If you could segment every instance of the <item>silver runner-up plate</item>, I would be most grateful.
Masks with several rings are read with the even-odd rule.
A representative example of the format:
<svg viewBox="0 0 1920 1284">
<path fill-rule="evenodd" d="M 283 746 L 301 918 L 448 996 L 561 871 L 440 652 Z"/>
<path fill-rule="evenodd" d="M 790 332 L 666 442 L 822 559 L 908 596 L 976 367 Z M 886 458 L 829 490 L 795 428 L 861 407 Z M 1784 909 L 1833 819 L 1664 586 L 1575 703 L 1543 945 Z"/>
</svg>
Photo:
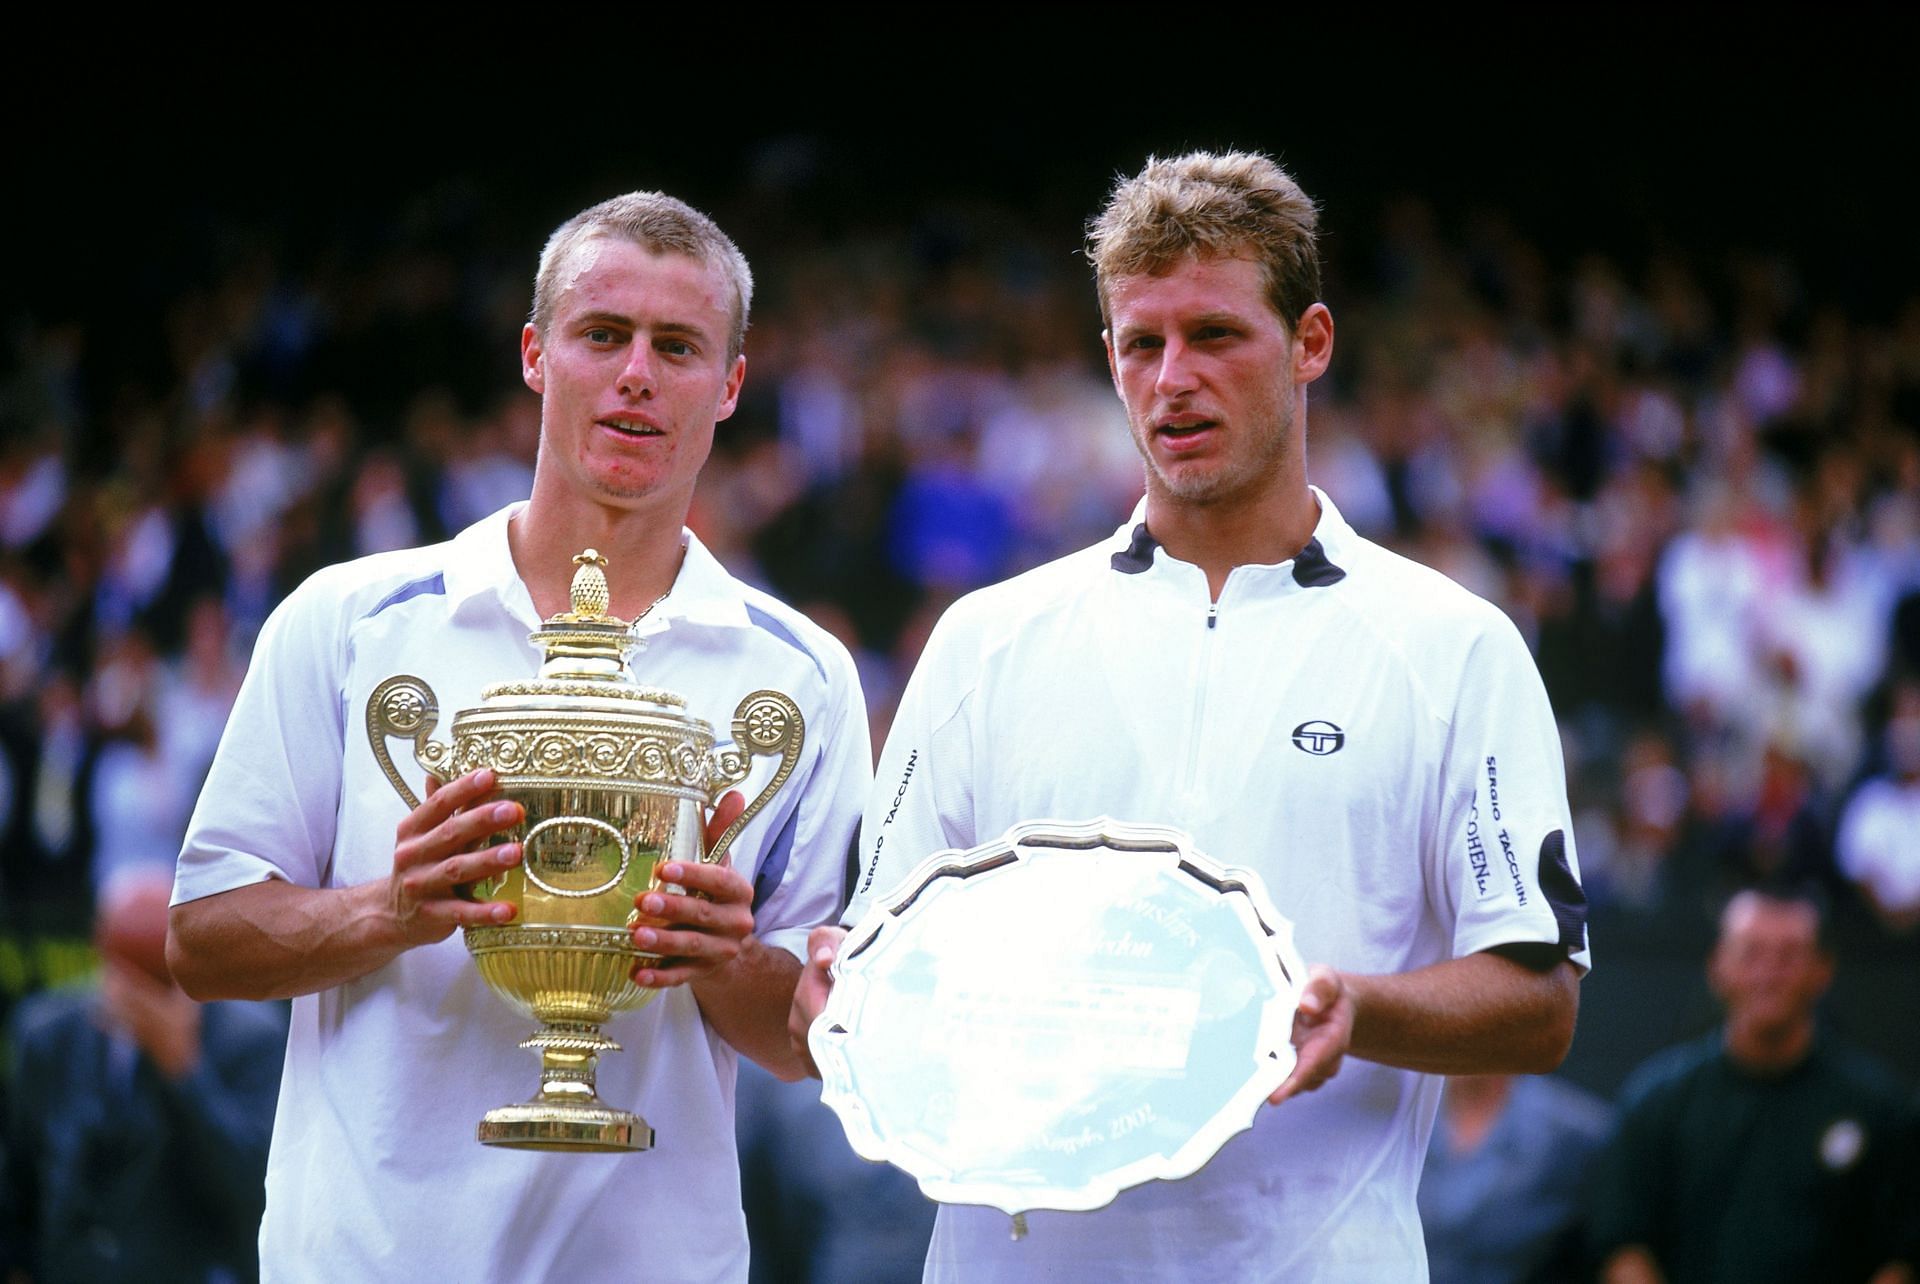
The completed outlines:
<svg viewBox="0 0 1920 1284">
<path fill-rule="evenodd" d="M 1208 860 L 1178 829 L 1101 819 L 1083 823 L 1039 821 L 1017 825 L 995 843 L 932 855 L 850 932 L 834 965 L 832 996 L 808 1035 L 824 1091 L 859 1155 L 903 1168 L 936 1201 L 993 1206 L 1015 1216 L 1032 1209 L 1080 1211 L 1104 1206 L 1130 1185 L 1193 1174 L 1252 1118 L 1293 1067 L 1292 1018 L 1306 970 L 1294 945 L 1292 924 L 1277 914 L 1254 873 Z"/>
</svg>

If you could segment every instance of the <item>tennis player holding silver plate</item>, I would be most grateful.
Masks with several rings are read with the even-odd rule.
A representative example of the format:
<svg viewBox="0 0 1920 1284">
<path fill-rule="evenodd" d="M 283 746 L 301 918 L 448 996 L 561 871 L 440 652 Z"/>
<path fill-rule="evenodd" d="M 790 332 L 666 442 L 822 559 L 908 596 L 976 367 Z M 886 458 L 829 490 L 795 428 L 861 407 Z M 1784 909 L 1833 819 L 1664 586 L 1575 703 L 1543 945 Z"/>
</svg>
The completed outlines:
<svg viewBox="0 0 1920 1284">
<path fill-rule="evenodd" d="M 1139 1182 L 1188 1176 L 1251 1120 L 1295 1064 L 1289 1033 L 1305 967 L 1293 943 L 1292 926 L 1275 911 L 1254 874 L 1208 860 L 1179 830 L 1101 819 L 1076 824 L 1042 821 L 1017 826 L 996 842 L 930 857 L 853 929 L 837 958 L 832 996 L 809 1036 L 825 1091 L 858 1154 L 901 1166 L 934 1200 L 995 1206 L 1014 1216 L 1018 1235 L 1027 1209 L 1096 1209 Z"/>
<path fill-rule="evenodd" d="M 1106 539 L 955 601 L 929 635 L 890 726 L 861 833 L 862 866 L 847 922 L 860 922 L 927 852 L 970 848 L 1035 817 L 1121 816 L 1182 826 L 1208 854 L 1258 869 L 1310 960 L 1291 1033 L 1299 1060 L 1250 1128 L 1184 1181 L 1140 1184 L 1090 1212 L 1035 1214 L 1028 1242 L 1008 1244 L 999 1214 L 977 1207 L 943 1206 L 928 1248 L 932 1284 L 1049 1281 L 1338 1284 L 1427 1278 L 1415 1191 L 1445 1074 L 1550 1072 L 1567 1055 L 1590 951 L 1558 727 L 1523 636 L 1498 607 L 1366 538 L 1308 478 L 1308 390 L 1332 368 L 1335 327 L 1321 288 L 1315 203 L 1272 158 L 1238 151 L 1156 158 L 1117 185 L 1087 234 L 1106 360 L 1143 465 L 1144 497 Z M 827 1005 L 840 927 L 815 929 L 789 1022 L 804 1034 Z M 1022 955 L 1044 947 L 987 922 L 982 946 Z M 1034 911 L 1063 924 L 1077 912 L 1063 900 Z"/>
</svg>

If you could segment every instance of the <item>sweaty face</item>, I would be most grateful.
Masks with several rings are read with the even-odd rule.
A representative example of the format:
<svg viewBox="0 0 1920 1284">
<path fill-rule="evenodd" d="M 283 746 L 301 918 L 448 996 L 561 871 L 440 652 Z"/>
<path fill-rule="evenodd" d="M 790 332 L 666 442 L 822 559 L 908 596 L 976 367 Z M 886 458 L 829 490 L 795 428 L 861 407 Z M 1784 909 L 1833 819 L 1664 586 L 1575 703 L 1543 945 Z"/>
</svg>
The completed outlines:
<svg viewBox="0 0 1920 1284">
<path fill-rule="evenodd" d="M 744 358 L 728 358 L 731 288 L 723 269 L 679 253 L 657 253 L 625 240 L 601 236 L 577 243 L 557 274 L 560 287 L 546 331 L 529 324 L 522 335 L 523 379 L 542 396 L 541 472 L 553 471 L 571 494 L 628 507 L 652 501 L 684 509 L 711 448 L 714 424 L 732 415 L 744 373 Z"/>
<path fill-rule="evenodd" d="M 1807 905 L 1748 899 L 1730 906 L 1712 962 L 1713 981 L 1731 1020 L 1777 1030 L 1809 1018 L 1831 978 L 1831 962 L 1818 944 L 1816 913 Z"/>
<path fill-rule="evenodd" d="M 1146 463 L 1150 511 L 1157 503 L 1201 507 L 1256 499 L 1280 485 L 1290 467 L 1296 479 L 1304 476 L 1304 443 L 1296 428 L 1296 365 L 1300 355 L 1295 338 L 1268 303 L 1260 266 L 1245 258 L 1187 259 L 1165 273 L 1122 277 L 1110 282 L 1108 350 L 1116 385 L 1125 404 L 1135 442 Z"/>
</svg>

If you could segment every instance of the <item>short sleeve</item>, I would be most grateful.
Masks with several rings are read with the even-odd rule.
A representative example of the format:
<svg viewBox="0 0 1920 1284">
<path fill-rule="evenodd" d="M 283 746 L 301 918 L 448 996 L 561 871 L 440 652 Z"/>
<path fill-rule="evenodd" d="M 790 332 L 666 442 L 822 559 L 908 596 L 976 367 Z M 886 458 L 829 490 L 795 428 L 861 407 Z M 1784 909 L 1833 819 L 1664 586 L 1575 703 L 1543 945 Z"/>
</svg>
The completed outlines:
<svg viewBox="0 0 1920 1284">
<path fill-rule="evenodd" d="M 762 863 L 763 874 L 771 865 L 783 866 L 777 881 L 755 905 L 755 932 L 763 943 L 780 947 L 804 960 L 807 936 L 814 927 L 832 921 L 842 898 L 847 854 L 854 840 L 870 782 L 871 749 L 863 697 L 851 660 L 843 656 L 808 735 L 822 747 L 809 776 L 798 782 L 798 801 Z"/>
<path fill-rule="evenodd" d="M 1561 948 L 1583 971 L 1590 966 L 1587 933 L 1587 901 L 1579 879 L 1558 729 L 1537 669 L 1520 636 L 1505 616 L 1489 608 L 1490 620 L 1468 648 L 1453 707 L 1444 762 L 1445 791 L 1438 845 L 1442 885 L 1453 912 L 1453 951 L 1456 958 L 1501 945 L 1535 943 Z"/>
<path fill-rule="evenodd" d="M 189 826 L 177 868 L 173 899 L 177 905 L 272 878 L 308 887 L 322 886 L 329 870 L 339 806 L 344 748 L 342 605 L 316 580 L 308 580 L 273 612 L 263 629 Z"/>
</svg>

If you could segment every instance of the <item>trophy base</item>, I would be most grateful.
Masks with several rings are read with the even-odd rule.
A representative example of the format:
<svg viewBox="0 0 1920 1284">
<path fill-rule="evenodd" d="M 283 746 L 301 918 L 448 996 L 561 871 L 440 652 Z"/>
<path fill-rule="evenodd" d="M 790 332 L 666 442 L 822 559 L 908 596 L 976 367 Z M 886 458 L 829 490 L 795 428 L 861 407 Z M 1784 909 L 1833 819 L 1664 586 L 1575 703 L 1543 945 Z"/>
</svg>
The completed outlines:
<svg viewBox="0 0 1920 1284">
<path fill-rule="evenodd" d="M 565 1152 L 627 1153 L 651 1149 L 656 1134 L 637 1114 L 600 1105 L 576 1105 L 530 1102 L 487 1111 L 476 1132 L 482 1144 L 514 1149 Z"/>
</svg>

